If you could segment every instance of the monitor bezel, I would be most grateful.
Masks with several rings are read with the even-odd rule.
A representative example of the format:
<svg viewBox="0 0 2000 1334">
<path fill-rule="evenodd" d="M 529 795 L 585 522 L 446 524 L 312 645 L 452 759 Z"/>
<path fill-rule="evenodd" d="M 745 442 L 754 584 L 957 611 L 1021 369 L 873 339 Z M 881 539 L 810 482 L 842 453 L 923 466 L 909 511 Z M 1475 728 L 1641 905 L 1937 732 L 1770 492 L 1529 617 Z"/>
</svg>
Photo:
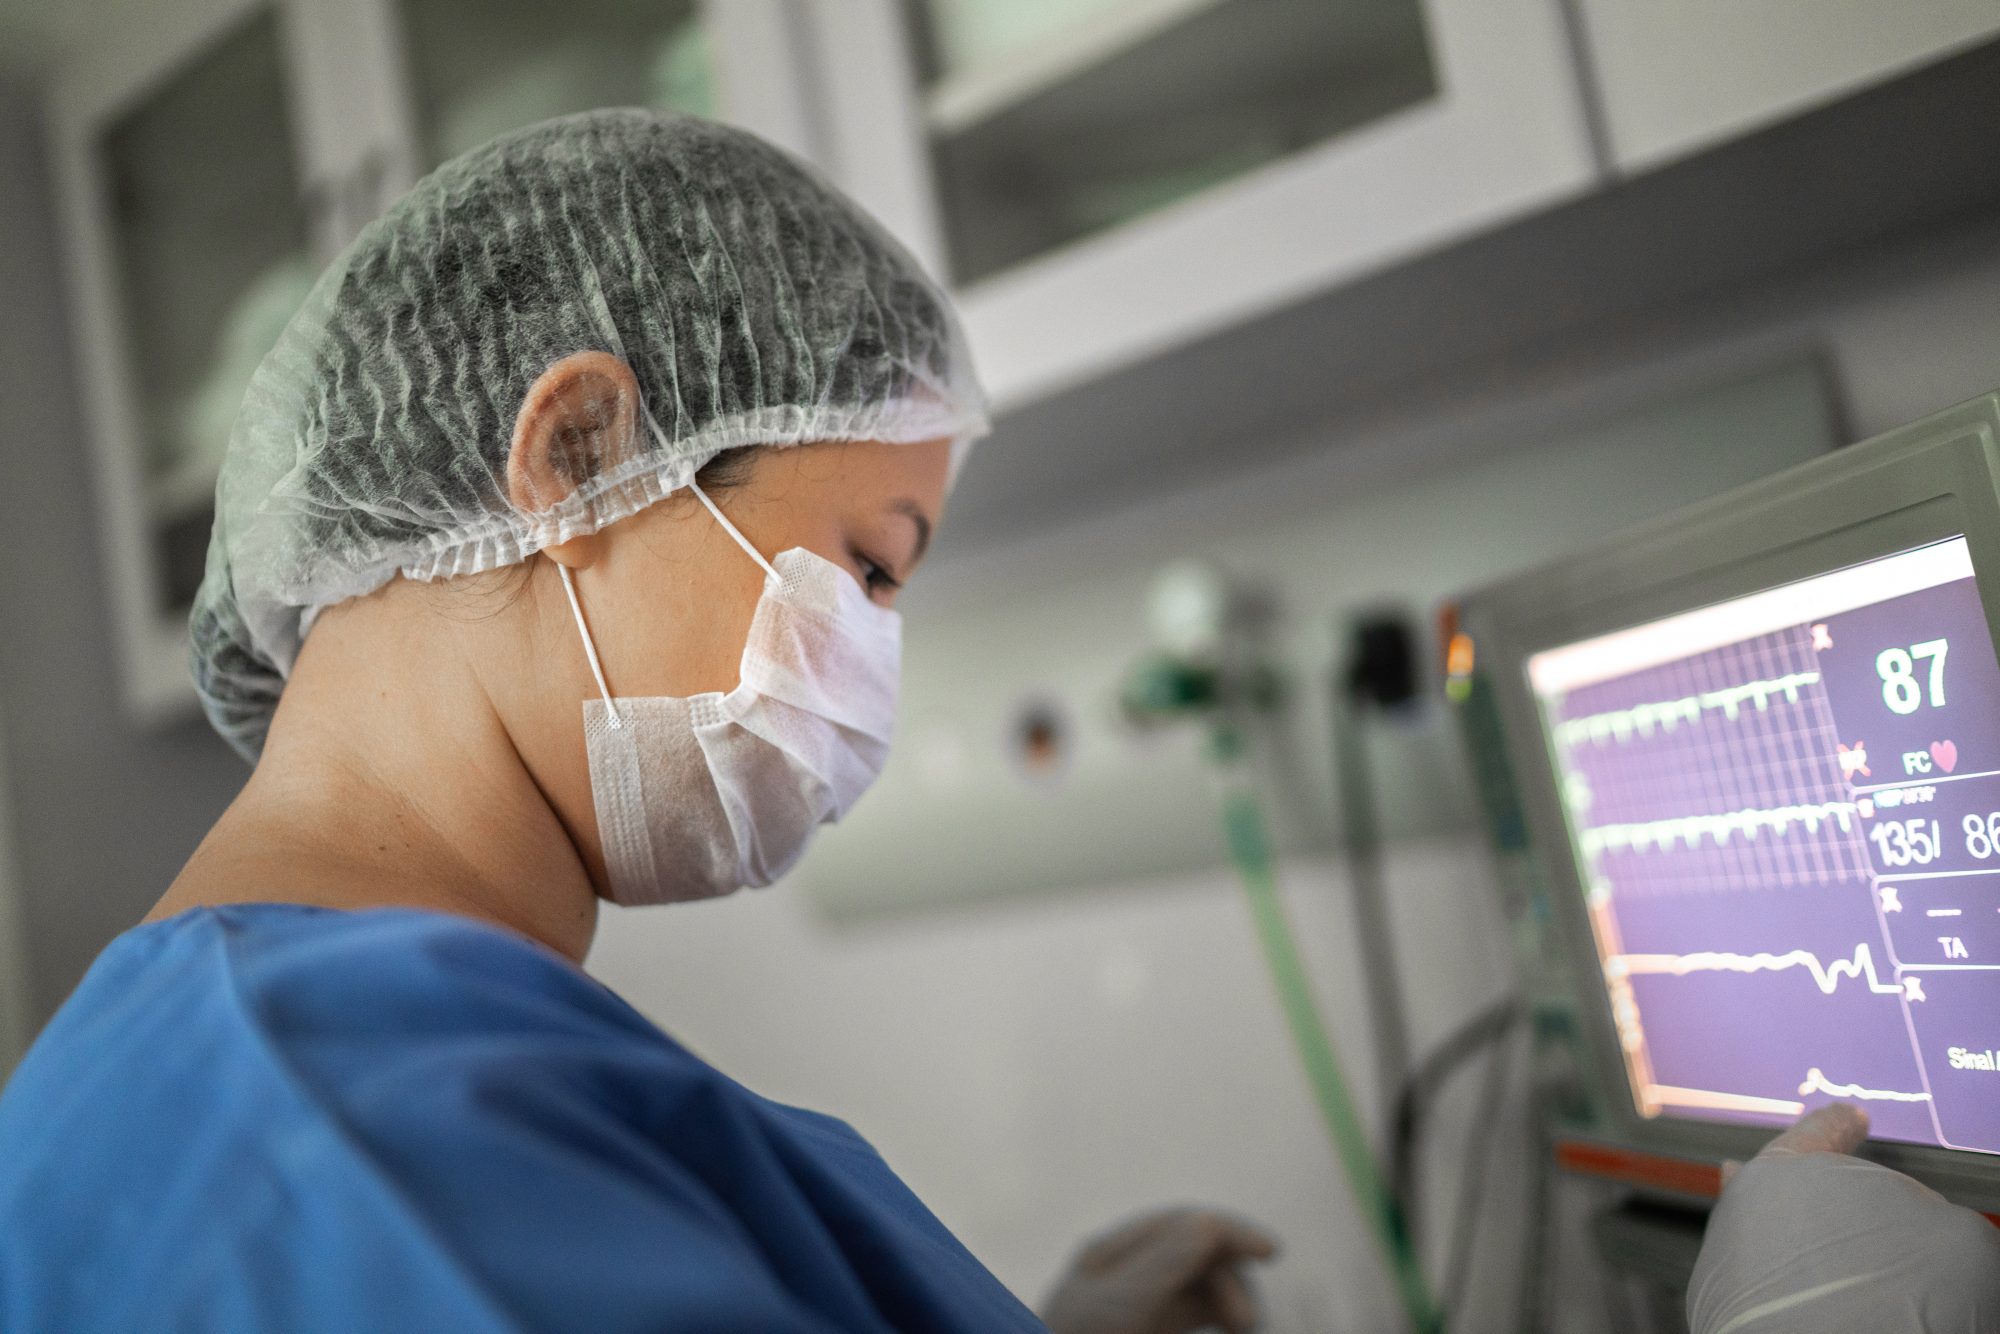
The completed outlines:
<svg viewBox="0 0 2000 1334">
<path fill-rule="evenodd" d="M 1771 1129 L 1674 1116 L 1642 1117 L 1634 1103 L 1585 906 L 1583 878 L 1560 799 L 1555 760 L 1527 668 L 1532 654 L 1958 536 L 1966 538 L 1989 632 L 2000 652 L 2000 393 L 1995 393 L 1667 516 L 1591 552 L 1502 582 L 1459 602 L 1460 621 L 1474 643 L 1479 675 L 1491 685 L 1533 855 L 1548 885 L 1557 936 L 1579 982 L 1575 998 L 1593 1097 L 1608 1119 L 1602 1133 L 1642 1150 L 1719 1159 L 1747 1157 L 1771 1137 Z M 2000 1207 L 2000 1154 L 1872 1140 L 1865 1155 L 1925 1181 L 1959 1202 L 1989 1209 Z"/>
</svg>

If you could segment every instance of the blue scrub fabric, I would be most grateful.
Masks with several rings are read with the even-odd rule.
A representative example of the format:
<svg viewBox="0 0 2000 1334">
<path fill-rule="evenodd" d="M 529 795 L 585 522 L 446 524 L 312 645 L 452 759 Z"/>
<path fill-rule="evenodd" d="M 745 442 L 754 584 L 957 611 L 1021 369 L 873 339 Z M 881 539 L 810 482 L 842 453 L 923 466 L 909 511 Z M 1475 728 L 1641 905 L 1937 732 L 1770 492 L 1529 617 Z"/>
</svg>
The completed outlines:
<svg viewBox="0 0 2000 1334">
<path fill-rule="evenodd" d="M 446 915 L 397 909 L 346 912 L 280 903 L 196 909 L 125 933 L 108 946 L 0 1095 L 0 1330 L 677 1331 L 1007 1331 L 1045 1328 L 920 1203 L 867 1142 L 838 1119 L 766 1100 L 714 1070 L 554 951 L 500 929 Z"/>
</svg>

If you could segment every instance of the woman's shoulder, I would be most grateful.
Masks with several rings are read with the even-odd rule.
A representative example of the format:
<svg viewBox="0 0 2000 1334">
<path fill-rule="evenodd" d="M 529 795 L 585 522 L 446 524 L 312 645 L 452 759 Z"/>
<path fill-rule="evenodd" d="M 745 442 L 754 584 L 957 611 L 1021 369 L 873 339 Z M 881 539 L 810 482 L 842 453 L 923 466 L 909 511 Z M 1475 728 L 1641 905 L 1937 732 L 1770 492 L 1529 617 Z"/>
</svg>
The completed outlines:
<svg viewBox="0 0 2000 1334">
<path fill-rule="evenodd" d="M 246 1291 L 262 1315 L 312 1302 L 318 1328 L 381 1328 L 383 1310 L 439 1328 L 546 1328 L 574 1322 L 581 1292 L 595 1328 L 878 1328 L 877 1301 L 1007 1308 L 1008 1298 L 851 1130 L 760 1098 L 690 1054 L 562 956 L 498 928 L 426 912 L 317 910 L 273 904 L 205 909 L 139 927 L 112 944 L 0 1096 L 0 1327 L 123 1328 L 145 1323 L 134 1304 L 143 1296 L 159 1310 L 212 1312 Z"/>
<path fill-rule="evenodd" d="M 113 1084 L 120 1099 L 166 1097 L 224 1074 L 239 1094 L 255 1089 L 283 1104 L 340 1105 L 416 1080 L 432 1085 L 495 1076 L 528 1082 L 581 1059 L 647 1067 L 653 1078 L 720 1078 L 601 983 L 549 948 L 503 928 L 448 914 L 398 908 L 351 911 L 275 902 L 205 906 L 136 927 L 113 940 L 32 1046 L 8 1092 Z"/>
<path fill-rule="evenodd" d="M 185 1021 L 207 1017 L 250 1024 L 270 1037 L 294 1038 L 321 1029 L 348 1030 L 379 1023 L 387 1032 L 440 1039 L 456 1025 L 607 1026 L 653 1040 L 665 1038 L 624 1001 L 557 952 L 518 933 L 468 917 L 403 907 L 344 910 L 278 901 L 202 906 L 130 929 L 106 947 L 64 1010 L 146 1006 L 179 1011 Z"/>
<path fill-rule="evenodd" d="M 17 1150 L 46 1140 L 52 1160 L 71 1159 L 92 1145 L 184 1144 L 192 1126 L 227 1154 L 266 1155 L 275 1143 L 365 1146 L 374 1154 L 441 1135 L 457 1146 L 477 1140 L 476 1125 L 502 1135 L 577 1123 L 650 1127 L 686 1116 L 765 1122 L 776 1108 L 684 1048 L 568 959 L 525 937 L 469 918 L 405 909 L 334 910 L 279 902 L 202 907 L 137 927 L 115 939 L 35 1041 L 0 1098 L 0 1141 Z"/>
<path fill-rule="evenodd" d="M 307 1303 L 318 1327 L 552 1328 L 576 1323 L 580 1292 L 594 1328 L 873 1329 L 892 1308 L 925 1329 L 1036 1328 L 1033 1318 L 951 1236 L 862 1139 L 840 1121 L 765 1100 L 693 1056 L 564 957 L 501 929 L 428 912 L 323 910 L 272 904 L 205 909 L 147 924 L 114 941 L 0 1097 L 0 1327 L 120 1328 L 163 1323 L 159 1310 L 211 1312 L 246 1293 L 263 1318 Z"/>
</svg>

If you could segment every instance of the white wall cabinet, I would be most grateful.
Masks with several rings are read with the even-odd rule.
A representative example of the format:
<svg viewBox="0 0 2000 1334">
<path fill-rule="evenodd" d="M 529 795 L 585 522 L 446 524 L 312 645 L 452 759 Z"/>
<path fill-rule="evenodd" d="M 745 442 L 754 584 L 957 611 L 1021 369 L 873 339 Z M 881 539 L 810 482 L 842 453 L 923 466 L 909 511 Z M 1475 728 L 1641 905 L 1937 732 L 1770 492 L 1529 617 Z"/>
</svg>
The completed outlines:
<svg viewBox="0 0 2000 1334">
<path fill-rule="evenodd" d="M 1634 0 L 1582 0 L 1583 25 L 1602 92 L 1607 132 L 1617 164 L 1626 171 L 1653 167 L 1814 107 L 2000 34 L 2000 0 L 1755 0 L 1680 0 L 1668 5 Z"/>
<path fill-rule="evenodd" d="M 249 376 L 324 264 L 370 219 L 437 162 L 493 135 L 549 116 L 602 105 L 665 104 L 735 119 L 803 152 L 811 117 L 767 90 L 798 82 L 773 72 L 791 67 L 781 0 L 588 0 L 558 9 L 522 0 L 181 0 L 137 9 L 133 20 L 103 33 L 50 73 L 47 113 L 63 227 L 82 409 L 95 458 L 104 563 L 126 708 L 143 723 L 185 715 L 194 698 L 187 667 L 187 613 L 202 576 L 219 461 Z"/>
<path fill-rule="evenodd" d="M 1044 0 L 1013 9 L 967 0 L 861 0 L 812 10 L 828 88 L 833 170 L 958 287 L 982 373 L 1001 408 L 1017 405 L 1591 188 L 1598 181 L 1562 16 L 1556 0 Z"/>
<path fill-rule="evenodd" d="M 186 610 L 200 581 L 211 519 L 216 468 L 248 373 L 303 295 L 326 237 L 308 211 L 308 197 L 324 173 L 304 152 L 324 135 L 298 97 L 285 14 L 273 0 L 202 0 L 172 9 L 146 9 L 56 73 L 50 84 L 49 122 L 77 350 L 80 405 L 94 450 L 104 566 L 127 706 L 144 718 L 182 711 L 193 697 L 186 664 Z"/>
<path fill-rule="evenodd" d="M 420 175 L 446 157 L 517 125 L 589 106 L 651 103 L 723 115 L 816 162 L 888 223 L 957 290 L 984 378 L 1005 411 L 1597 189 L 1609 172 L 1663 161 L 2000 33 L 1997 0 L 1929 0 L 1888 8 L 1867 0 L 1697 0 L 1670 6 L 1582 0 L 1572 27 L 1564 0 L 581 0 L 558 8 L 528 0 L 160 0 L 103 34 L 51 73 L 49 117 L 65 223 L 85 418 L 96 451 L 107 575 L 128 704 L 145 719 L 186 709 L 185 618 L 208 538 L 215 471 L 244 382 L 321 265 Z"/>
</svg>

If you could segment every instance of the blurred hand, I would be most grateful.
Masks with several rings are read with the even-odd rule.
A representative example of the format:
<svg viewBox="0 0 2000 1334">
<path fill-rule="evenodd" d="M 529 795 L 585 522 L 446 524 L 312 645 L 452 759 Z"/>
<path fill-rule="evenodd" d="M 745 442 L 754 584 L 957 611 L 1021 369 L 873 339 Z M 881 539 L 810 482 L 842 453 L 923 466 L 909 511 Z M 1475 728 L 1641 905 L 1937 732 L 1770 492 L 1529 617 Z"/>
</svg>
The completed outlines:
<svg viewBox="0 0 2000 1334">
<path fill-rule="evenodd" d="M 1145 1214 L 1086 1242 L 1045 1304 L 1044 1321 L 1055 1334 L 1169 1334 L 1218 1327 L 1231 1334 L 1246 1334 L 1255 1327 L 1260 1313 L 1240 1267 L 1245 1260 L 1267 1260 L 1277 1253 L 1276 1241 L 1244 1221 L 1207 1209 L 1179 1208 Z"/>
<path fill-rule="evenodd" d="M 1692 1334 L 1789 1334 L 1793 1331 L 1906 1331 L 1912 1334 L 1993 1334 L 2000 1331 L 2000 1229 L 1903 1174 L 1850 1156 L 1866 1136 L 1867 1116 L 1849 1104 L 1830 1104 L 1803 1117 L 1739 1170 L 1725 1164 L 1724 1191 L 1714 1212 L 1689 1286 L 1687 1314 Z"/>
</svg>

